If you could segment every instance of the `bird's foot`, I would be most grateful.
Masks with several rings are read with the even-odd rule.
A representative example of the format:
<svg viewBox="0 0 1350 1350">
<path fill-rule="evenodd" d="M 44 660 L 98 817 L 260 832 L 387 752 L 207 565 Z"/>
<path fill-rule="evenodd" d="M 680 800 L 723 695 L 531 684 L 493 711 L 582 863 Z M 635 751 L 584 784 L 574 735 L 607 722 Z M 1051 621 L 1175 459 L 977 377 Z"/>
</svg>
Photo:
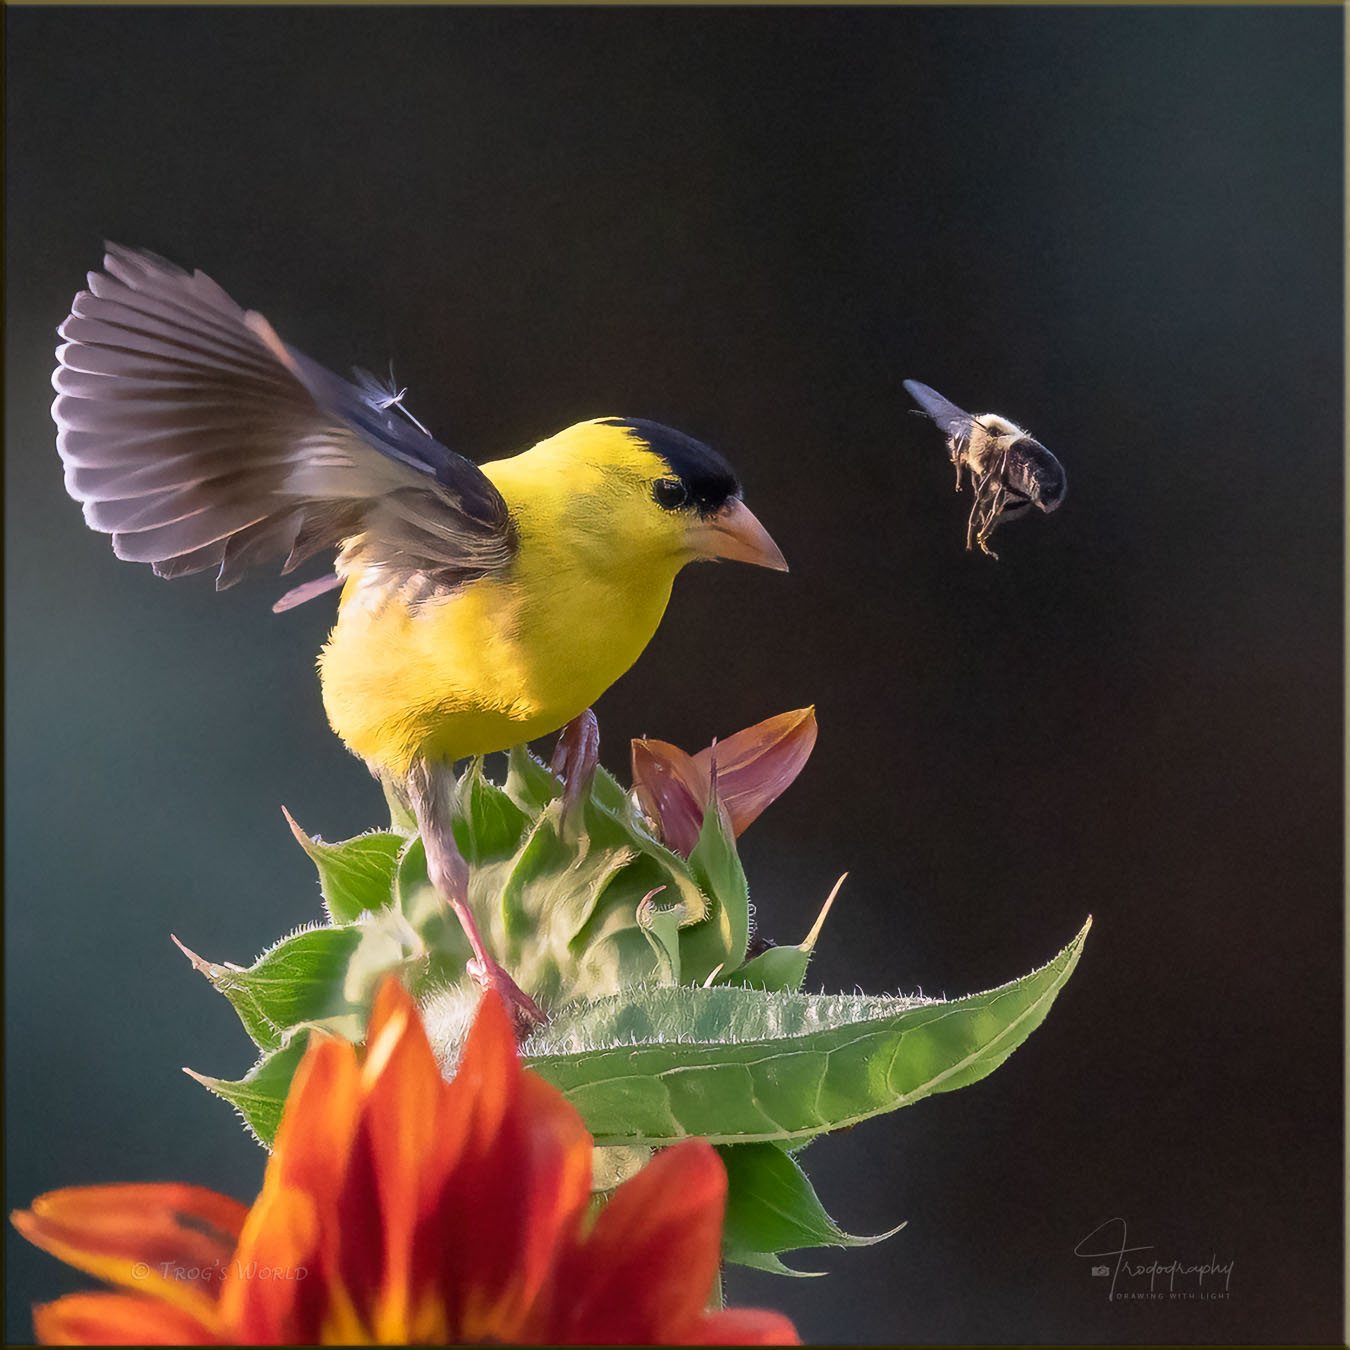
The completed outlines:
<svg viewBox="0 0 1350 1350">
<path fill-rule="evenodd" d="M 467 962 L 466 970 L 482 991 L 494 990 L 502 1000 L 510 1017 L 518 1044 L 523 1043 L 533 1031 L 547 1023 L 549 1019 L 532 999 L 522 991 L 511 976 L 489 956 Z"/>
</svg>

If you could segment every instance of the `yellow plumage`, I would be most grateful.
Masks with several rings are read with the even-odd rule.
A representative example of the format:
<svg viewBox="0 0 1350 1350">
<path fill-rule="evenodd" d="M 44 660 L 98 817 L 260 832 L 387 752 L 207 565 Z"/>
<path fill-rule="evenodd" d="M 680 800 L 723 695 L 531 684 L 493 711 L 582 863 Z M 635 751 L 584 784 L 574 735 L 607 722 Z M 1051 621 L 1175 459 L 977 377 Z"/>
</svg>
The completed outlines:
<svg viewBox="0 0 1350 1350">
<path fill-rule="evenodd" d="M 454 591 L 409 605 L 404 598 L 364 584 L 360 570 L 346 577 L 339 618 L 320 659 L 325 707 L 336 734 L 383 775 L 401 779 L 417 753 L 443 762 L 505 748 L 555 730 L 583 711 L 635 661 L 660 624 L 677 571 L 692 558 L 684 521 L 657 506 L 647 485 L 669 471 L 630 429 L 590 421 L 570 428 L 520 455 L 481 466 L 507 502 L 520 544 L 504 573 L 471 581 Z"/>
</svg>

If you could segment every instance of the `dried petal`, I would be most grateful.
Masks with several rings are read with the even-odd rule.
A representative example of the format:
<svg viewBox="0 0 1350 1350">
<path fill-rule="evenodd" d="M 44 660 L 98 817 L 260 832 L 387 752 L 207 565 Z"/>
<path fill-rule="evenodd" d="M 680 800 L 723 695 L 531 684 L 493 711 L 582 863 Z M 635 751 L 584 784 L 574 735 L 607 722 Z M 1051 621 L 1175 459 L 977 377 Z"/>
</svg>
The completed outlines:
<svg viewBox="0 0 1350 1350">
<path fill-rule="evenodd" d="M 716 743 L 719 797 L 729 816 L 735 836 L 739 836 L 798 776 L 813 750 L 818 733 L 813 706 L 774 716 Z M 712 746 L 693 756 L 693 762 L 702 775 L 703 799 L 707 797 L 707 778 L 712 756 Z"/>
<path fill-rule="evenodd" d="M 704 809 L 709 793 L 709 776 L 706 768 L 700 769 L 691 757 L 677 747 L 665 742 L 643 738 L 632 741 L 633 784 L 642 810 L 660 827 L 662 841 L 673 851 L 687 858 L 697 842 L 702 825 Z"/>
</svg>

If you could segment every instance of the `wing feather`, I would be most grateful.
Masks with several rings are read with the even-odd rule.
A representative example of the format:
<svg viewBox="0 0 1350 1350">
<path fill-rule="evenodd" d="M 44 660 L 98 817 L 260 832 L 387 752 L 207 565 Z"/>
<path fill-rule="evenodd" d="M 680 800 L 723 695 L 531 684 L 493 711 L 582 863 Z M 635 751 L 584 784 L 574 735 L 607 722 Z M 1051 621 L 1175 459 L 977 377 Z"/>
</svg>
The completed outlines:
<svg viewBox="0 0 1350 1350">
<path fill-rule="evenodd" d="M 281 558 L 283 574 L 322 550 L 343 548 L 345 564 L 396 574 L 427 572 L 437 585 L 451 586 L 506 565 L 515 546 L 504 500 L 477 467 L 379 404 L 378 400 L 284 343 L 261 315 L 244 310 L 200 271 L 190 275 L 153 255 L 108 245 L 103 272 L 92 272 L 59 331 L 53 412 L 68 492 L 80 502 L 90 527 L 111 534 L 117 557 L 152 564 L 158 576 L 175 577 L 215 567 L 221 590 L 255 567 Z"/>
</svg>

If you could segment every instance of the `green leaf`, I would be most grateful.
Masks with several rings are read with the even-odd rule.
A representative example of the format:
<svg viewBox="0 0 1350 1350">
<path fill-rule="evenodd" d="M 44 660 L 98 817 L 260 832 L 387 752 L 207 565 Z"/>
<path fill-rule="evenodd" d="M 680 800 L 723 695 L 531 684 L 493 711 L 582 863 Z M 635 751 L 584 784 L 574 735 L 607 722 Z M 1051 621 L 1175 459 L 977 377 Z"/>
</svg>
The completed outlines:
<svg viewBox="0 0 1350 1350">
<path fill-rule="evenodd" d="M 728 1195 L 723 1234 L 723 1255 L 727 1261 L 790 1275 L 805 1275 L 779 1262 L 777 1253 L 803 1248 L 825 1246 L 850 1247 L 871 1245 L 893 1235 L 898 1229 L 872 1237 L 860 1237 L 844 1233 L 826 1212 L 805 1174 L 790 1155 L 772 1143 L 720 1146 L 719 1151 L 728 1173 Z"/>
<path fill-rule="evenodd" d="M 718 1143 L 775 1142 L 788 1146 L 976 1081 L 996 1069 L 1039 1024 L 1078 961 L 1090 922 L 1047 966 L 997 989 L 958 1000 L 774 993 L 733 987 L 645 989 L 584 1004 L 537 1031 L 524 1046 L 527 1063 L 566 1094 L 599 1144 L 669 1144 L 694 1134 Z"/>
<path fill-rule="evenodd" d="M 308 1030 L 304 1029 L 290 1039 L 283 1047 L 263 1054 L 243 1079 L 234 1081 L 212 1078 L 190 1070 L 184 1071 L 212 1092 L 234 1106 L 250 1131 L 259 1142 L 270 1148 L 275 1138 L 290 1085 L 308 1042 Z"/>
<path fill-rule="evenodd" d="M 287 812 L 286 817 L 296 838 L 317 868 L 326 910 L 335 924 L 351 923 L 363 912 L 380 909 L 390 904 L 398 858 L 407 841 L 405 837 L 392 831 L 373 831 L 340 843 L 327 843 L 308 835 Z"/>
<path fill-rule="evenodd" d="M 279 941 L 246 969 L 206 962 L 188 953 L 194 964 L 231 1003 L 252 1040 L 263 1050 L 279 1048 L 289 1029 L 298 1024 L 347 1014 L 360 1010 L 343 993 L 349 965 L 363 938 L 360 926 L 307 928 Z"/>
</svg>

